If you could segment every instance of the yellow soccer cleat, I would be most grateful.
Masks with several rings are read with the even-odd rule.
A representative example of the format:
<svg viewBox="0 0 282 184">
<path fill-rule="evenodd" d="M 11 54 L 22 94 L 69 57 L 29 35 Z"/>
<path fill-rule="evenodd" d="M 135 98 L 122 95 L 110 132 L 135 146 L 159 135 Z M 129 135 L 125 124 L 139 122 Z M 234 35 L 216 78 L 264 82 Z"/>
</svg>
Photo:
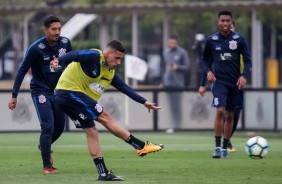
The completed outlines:
<svg viewBox="0 0 282 184">
<path fill-rule="evenodd" d="M 227 150 L 229 153 L 233 153 L 237 151 L 235 148 L 227 148 Z"/>
<path fill-rule="evenodd" d="M 142 157 L 149 153 L 150 153 L 154 152 L 159 151 L 163 148 L 164 148 L 164 145 L 162 144 L 155 144 L 151 143 L 148 141 L 146 141 L 145 144 L 144 148 L 140 150 L 138 149 L 136 149 L 136 151 L 137 155 Z"/>
</svg>

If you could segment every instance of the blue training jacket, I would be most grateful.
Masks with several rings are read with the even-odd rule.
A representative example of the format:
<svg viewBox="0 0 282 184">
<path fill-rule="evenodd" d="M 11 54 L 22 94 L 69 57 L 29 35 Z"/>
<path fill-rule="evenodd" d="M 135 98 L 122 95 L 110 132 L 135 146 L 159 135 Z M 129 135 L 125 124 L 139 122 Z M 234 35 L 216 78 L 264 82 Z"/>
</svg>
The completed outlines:
<svg viewBox="0 0 282 184">
<path fill-rule="evenodd" d="M 213 63 L 214 73 L 217 81 L 229 85 L 236 85 L 237 81 L 241 75 L 247 77 L 252 66 L 251 56 L 249 49 L 245 40 L 239 33 L 231 31 L 227 37 L 224 37 L 218 32 L 208 37 L 204 48 L 203 55 L 201 59 L 202 68 L 205 74 L 210 71 Z M 242 73 L 240 71 L 240 53 L 243 57 L 244 65 L 244 69 Z"/>
<path fill-rule="evenodd" d="M 62 68 L 59 70 L 54 71 L 54 70 L 50 68 L 50 63 L 52 59 L 53 61 L 53 56 L 57 57 L 57 58 L 72 50 L 71 44 L 69 39 L 65 37 L 60 36 L 59 40 L 57 44 L 53 46 L 49 46 L 49 45 L 45 36 L 39 39 L 32 44 L 30 46 L 27 51 L 25 56 L 20 64 L 15 80 L 13 88 L 12 97 L 15 98 L 17 97 L 20 87 L 25 76 L 29 69 L 31 68 L 32 74 L 32 79 L 30 84 L 31 94 L 34 95 L 44 92 L 49 93 L 53 93 L 59 78 L 63 70 L 66 66 L 62 64 Z"/>
</svg>

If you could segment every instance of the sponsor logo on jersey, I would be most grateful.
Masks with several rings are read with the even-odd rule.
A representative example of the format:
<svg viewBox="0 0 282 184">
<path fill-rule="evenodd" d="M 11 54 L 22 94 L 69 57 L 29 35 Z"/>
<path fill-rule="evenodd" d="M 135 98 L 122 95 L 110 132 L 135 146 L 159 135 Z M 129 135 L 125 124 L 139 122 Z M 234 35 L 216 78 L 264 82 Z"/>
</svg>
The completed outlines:
<svg viewBox="0 0 282 184">
<path fill-rule="evenodd" d="M 233 41 L 229 41 L 229 47 L 232 51 L 233 50 L 237 49 L 237 41 L 231 40 Z"/>
<path fill-rule="evenodd" d="M 89 86 L 91 90 L 93 90 L 100 94 L 104 93 L 106 89 L 106 88 L 101 85 L 97 83 L 91 83 Z"/>
<path fill-rule="evenodd" d="M 45 103 L 46 101 L 46 97 L 43 95 L 39 95 L 38 97 L 39 103 Z"/>
<path fill-rule="evenodd" d="M 231 53 L 222 53 L 220 54 L 221 60 L 231 60 L 232 56 Z"/>
<path fill-rule="evenodd" d="M 46 47 L 45 44 L 41 43 L 38 45 L 39 50 L 40 49 L 44 49 Z"/>
<path fill-rule="evenodd" d="M 222 47 L 216 46 L 215 50 L 221 50 L 221 48 Z"/>
</svg>

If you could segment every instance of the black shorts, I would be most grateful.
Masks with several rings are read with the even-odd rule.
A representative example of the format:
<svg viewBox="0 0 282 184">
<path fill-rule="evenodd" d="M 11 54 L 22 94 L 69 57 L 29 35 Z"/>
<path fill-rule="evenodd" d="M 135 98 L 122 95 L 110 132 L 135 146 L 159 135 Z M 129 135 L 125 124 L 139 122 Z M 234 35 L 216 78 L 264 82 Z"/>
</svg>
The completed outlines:
<svg viewBox="0 0 282 184">
<path fill-rule="evenodd" d="M 238 86 L 232 86 L 224 84 L 217 82 L 215 82 L 212 88 L 213 96 L 214 96 L 212 104 L 213 107 L 225 107 L 227 111 L 228 110 L 233 111 L 236 109 L 242 109 L 243 103 L 243 94 L 242 90 L 240 90 L 239 91 Z"/>
<path fill-rule="evenodd" d="M 103 107 L 97 103 L 98 102 L 91 98 L 87 95 L 81 92 L 70 91 L 66 90 L 57 90 L 55 96 L 55 101 L 63 110 L 74 122 L 76 128 L 90 128 L 94 126 L 95 126 L 94 119 L 95 121 L 98 117 L 103 111 Z"/>
</svg>

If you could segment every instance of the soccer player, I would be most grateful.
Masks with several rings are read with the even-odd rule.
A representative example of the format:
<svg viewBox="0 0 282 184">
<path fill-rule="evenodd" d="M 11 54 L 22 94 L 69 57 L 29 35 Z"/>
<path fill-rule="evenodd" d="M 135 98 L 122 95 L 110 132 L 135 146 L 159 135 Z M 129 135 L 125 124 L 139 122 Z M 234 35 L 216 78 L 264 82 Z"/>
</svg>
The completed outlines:
<svg viewBox="0 0 282 184">
<path fill-rule="evenodd" d="M 238 123 L 240 115 L 241 110 L 240 106 L 239 108 L 235 108 L 233 119 L 233 127 L 231 135 L 232 138 L 232 136 L 236 130 Z M 204 95 L 206 91 L 206 80 L 207 76 L 205 72 L 202 72 L 200 83 L 199 92 L 201 96 L 205 96 Z M 227 151 L 230 152 L 236 152 L 236 150 L 233 146 L 231 142 L 231 140 L 229 140 L 229 142 L 227 146 Z M 244 65 L 242 56 L 240 54 L 240 71 L 242 74 L 244 67 Z M 235 32 L 235 23 L 236 22 L 232 21 L 232 24 L 230 28 L 231 31 Z M 243 105 L 243 94 L 241 90 L 240 93 L 241 91 L 240 97 L 241 95 L 241 102 Z M 213 58 L 208 59 L 211 61 L 212 59 Z"/>
<path fill-rule="evenodd" d="M 49 64 L 55 68 L 62 63 L 68 64 L 68 66 L 63 73 L 58 82 L 56 89 L 55 100 L 69 117 L 74 120 L 77 128 L 82 128 L 86 134 L 88 147 L 90 153 L 96 166 L 98 173 L 98 180 L 107 181 L 121 181 L 123 178 L 116 176 L 106 167 L 98 139 L 98 132 L 93 120 L 97 121 L 107 128 L 112 133 L 134 147 L 138 156 L 143 156 L 149 153 L 161 150 L 164 146 L 153 144 L 148 141 L 144 142 L 135 137 L 124 128 L 117 123 L 111 116 L 97 101 L 109 86 L 111 85 L 137 102 L 142 104 L 150 110 L 157 110 L 161 108 L 154 103 L 148 101 L 139 95 L 122 80 L 118 76 L 115 72 L 115 70 L 121 63 L 121 61 L 124 56 L 125 49 L 121 42 L 114 39 L 113 41 L 109 42 L 103 51 L 96 49 L 69 52 L 65 55 L 57 59 L 56 58 Z"/>
<path fill-rule="evenodd" d="M 50 68 L 50 63 L 53 58 L 61 56 L 72 50 L 71 44 L 68 38 L 60 36 L 61 30 L 61 25 L 60 20 L 57 16 L 50 15 L 44 19 L 44 30 L 45 36 L 39 39 L 30 45 L 20 65 L 14 82 L 11 100 L 8 103 L 8 107 L 12 110 L 16 109 L 18 93 L 24 77 L 30 68 L 31 68 L 33 78 L 30 83 L 31 96 L 39 119 L 41 129 L 41 133 L 38 147 L 40 148 L 43 162 L 43 174 L 54 174 L 59 171 L 53 166 L 53 161 L 51 155 L 51 144 L 55 142 L 60 136 L 64 129 L 65 115 L 61 108 L 59 108 L 54 102 L 54 90 L 61 74 L 65 66 L 62 65 L 55 70 L 54 68 Z"/>
<path fill-rule="evenodd" d="M 241 91 L 244 86 L 252 64 L 251 59 L 250 52 L 245 40 L 239 33 L 231 31 L 232 21 L 232 13 L 229 11 L 220 11 L 218 14 L 218 22 L 219 32 L 216 33 L 209 36 L 205 44 L 201 61 L 203 70 L 207 75 L 207 80 L 211 83 L 213 83 L 212 91 L 214 96 L 213 103 L 216 108 L 216 116 L 214 126 L 215 142 L 215 146 L 213 154 L 213 158 L 228 158 L 227 147 L 232 132 L 233 124 L 234 109 L 242 107 L 241 98 Z M 240 55 L 242 55 L 244 63 L 244 70 L 242 74 L 240 71 Z M 223 143 L 221 147 L 222 133 L 223 131 Z M 214 71 L 211 70 L 211 66 L 213 63 Z M 208 60 L 212 58 L 212 60 Z"/>
</svg>

